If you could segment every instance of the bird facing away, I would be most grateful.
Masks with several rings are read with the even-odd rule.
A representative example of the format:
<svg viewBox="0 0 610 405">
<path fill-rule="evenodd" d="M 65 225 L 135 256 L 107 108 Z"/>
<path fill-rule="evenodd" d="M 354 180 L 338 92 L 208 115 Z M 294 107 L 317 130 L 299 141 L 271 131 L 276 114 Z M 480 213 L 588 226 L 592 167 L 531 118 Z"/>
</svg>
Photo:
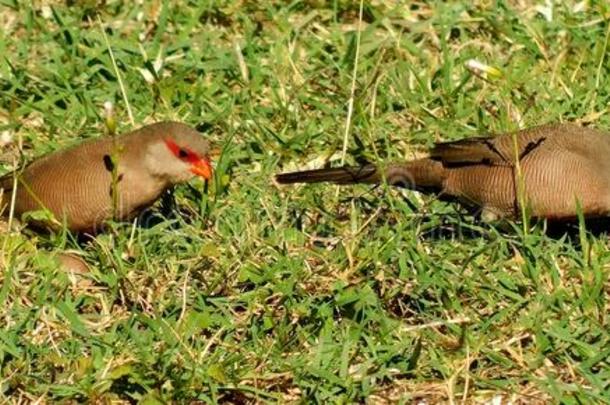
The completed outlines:
<svg viewBox="0 0 610 405">
<path fill-rule="evenodd" d="M 209 180 L 213 176 L 209 156 L 209 144 L 200 133 L 184 124 L 176 122 L 162 122 L 146 126 L 126 134 L 113 137 L 105 137 L 85 142 L 71 148 L 54 152 L 39 158 L 23 168 L 0 177 L 0 214 L 8 215 L 11 203 L 14 198 L 14 214 L 18 217 L 30 211 L 48 210 L 54 217 L 53 221 L 31 221 L 36 227 L 55 228 L 64 223 L 73 232 L 94 232 L 107 221 L 111 219 L 121 220 L 133 218 L 143 209 L 154 203 L 164 191 L 179 183 L 185 182 L 197 175 Z"/>
<path fill-rule="evenodd" d="M 580 209 L 585 217 L 593 218 L 610 215 L 610 133 L 566 123 L 541 126 L 490 137 L 480 137 L 436 144 L 425 158 L 385 165 L 368 164 L 360 167 L 341 167 L 280 174 L 275 177 L 280 184 L 330 182 L 341 184 L 358 183 L 378 184 L 383 182 L 427 193 L 436 193 L 441 199 L 456 200 L 468 206 L 479 209 L 483 220 L 518 217 L 524 208 L 529 217 L 556 220 L 575 220 Z"/>
</svg>

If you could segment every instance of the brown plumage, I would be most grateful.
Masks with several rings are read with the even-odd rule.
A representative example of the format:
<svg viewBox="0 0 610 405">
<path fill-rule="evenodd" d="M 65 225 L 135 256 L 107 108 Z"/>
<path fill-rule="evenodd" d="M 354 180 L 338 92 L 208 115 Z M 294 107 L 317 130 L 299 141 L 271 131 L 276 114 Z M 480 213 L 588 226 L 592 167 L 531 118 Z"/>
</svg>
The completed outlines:
<svg viewBox="0 0 610 405">
<path fill-rule="evenodd" d="M 24 168 L 0 177 L 0 189 L 5 189 L 0 203 L 0 213 L 8 215 L 13 194 L 15 199 L 14 212 L 17 217 L 31 211 L 46 209 L 52 213 L 56 221 L 34 224 L 46 227 L 55 227 L 64 222 L 70 230 L 78 232 L 94 232 L 106 221 L 113 218 L 119 220 L 132 218 L 145 207 L 149 206 L 166 190 L 176 184 L 184 182 L 196 175 L 211 178 L 211 168 L 208 157 L 209 145 L 202 135 L 187 125 L 175 122 L 163 122 L 146 126 L 132 132 L 114 137 L 105 137 L 85 142 L 73 147 L 48 154 L 35 160 Z"/>
<path fill-rule="evenodd" d="M 59 268 L 67 272 L 74 274 L 86 274 L 90 272 L 89 266 L 85 260 L 80 256 L 76 253 L 65 251 L 58 254 L 54 258 Z"/>
<path fill-rule="evenodd" d="M 436 144 L 426 158 L 383 166 L 369 165 L 361 167 L 345 167 L 280 174 L 276 178 L 279 183 L 302 183 L 331 182 L 343 184 L 350 183 L 387 183 L 425 192 L 435 193 L 444 198 L 455 199 L 467 205 L 481 208 L 482 216 L 487 219 L 519 217 L 523 201 L 530 217 L 565 220 L 577 217 L 578 205 L 586 217 L 597 217 L 610 215 L 610 134 L 600 131 L 571 124 L 556 124 L 542 126 L 492 137 L 475 138 Z"/>
</svg>

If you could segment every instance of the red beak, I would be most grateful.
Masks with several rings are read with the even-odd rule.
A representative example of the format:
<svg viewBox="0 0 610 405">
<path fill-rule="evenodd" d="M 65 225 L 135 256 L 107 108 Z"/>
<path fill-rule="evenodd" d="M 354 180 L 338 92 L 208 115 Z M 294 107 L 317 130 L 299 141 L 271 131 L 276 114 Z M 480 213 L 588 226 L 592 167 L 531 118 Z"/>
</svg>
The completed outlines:
<svg viewBox="0 0 610 405">
<path fill-rule="evenodd" d="M 212 168 L 209 159 L 205 157 L 191 164 L 191 172 L 195 174 L 208 180 L 212 178 Z"/>
</svg>

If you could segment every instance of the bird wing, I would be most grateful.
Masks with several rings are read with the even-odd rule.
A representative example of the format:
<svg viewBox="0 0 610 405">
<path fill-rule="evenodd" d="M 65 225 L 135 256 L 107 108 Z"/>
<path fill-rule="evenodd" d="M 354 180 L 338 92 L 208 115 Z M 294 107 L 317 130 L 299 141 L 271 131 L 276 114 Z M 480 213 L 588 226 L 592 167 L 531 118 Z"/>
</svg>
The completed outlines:
<svg viewBox="0 0 610 405">
<path fill-rule="evenodd" d="M 494 166 L 512 166 L 516 160 L 521 160 L 531 153 L 535 151 L 550 138 L 563 137 L 572 133 L 571 128 L 575 131 L 581 131 L 580 127 L 565 124 L 561 125 L 551 125 L 536 127 L 529 129 L 495 136 L 471 138 L 448 142 L 438 143 L 432 149 L 430 155 L 432 159 L 440 161 L 446 166 L 460 166 L 478 164 Z"/>
<path fill-rule="evenodd" d="M 430 153 L 430 157 L 435 160 L 441 161 L 444 165 L 451 166 L 456 166 L 474 164 L 499 165 L 505 165 L 511 161 L 510 157 L 498 150 L 495 145 L 494 138 L 488 137 L 479 137 L 475 138 L 454 141 L 435 144 Z"/>
</svg>

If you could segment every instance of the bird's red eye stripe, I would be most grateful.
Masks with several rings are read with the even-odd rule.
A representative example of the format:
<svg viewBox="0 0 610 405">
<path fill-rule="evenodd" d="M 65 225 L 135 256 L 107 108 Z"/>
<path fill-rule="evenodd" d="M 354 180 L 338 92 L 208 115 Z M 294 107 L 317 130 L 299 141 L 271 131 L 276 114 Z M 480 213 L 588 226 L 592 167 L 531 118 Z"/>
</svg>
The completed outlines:
<svg viewBox="0 0 610 405">
<path fill-rule="evenodd" d="M 202 159 L 198 155 L 187 148 L 182 148 L 175 143 L 171 138 L 165 138 L 164 141 L 169 150 L 178 158 L 187 162 L 192 163 L 196 163 Z"/>
<path fill-rule="evenodd" d="M 176 156 L 180 155 L 179 154 L 180 149 L 178 145 L 172 140 L 168 138 L 167 137 L 164 141 L 169 150 Z"/>
</svg>

